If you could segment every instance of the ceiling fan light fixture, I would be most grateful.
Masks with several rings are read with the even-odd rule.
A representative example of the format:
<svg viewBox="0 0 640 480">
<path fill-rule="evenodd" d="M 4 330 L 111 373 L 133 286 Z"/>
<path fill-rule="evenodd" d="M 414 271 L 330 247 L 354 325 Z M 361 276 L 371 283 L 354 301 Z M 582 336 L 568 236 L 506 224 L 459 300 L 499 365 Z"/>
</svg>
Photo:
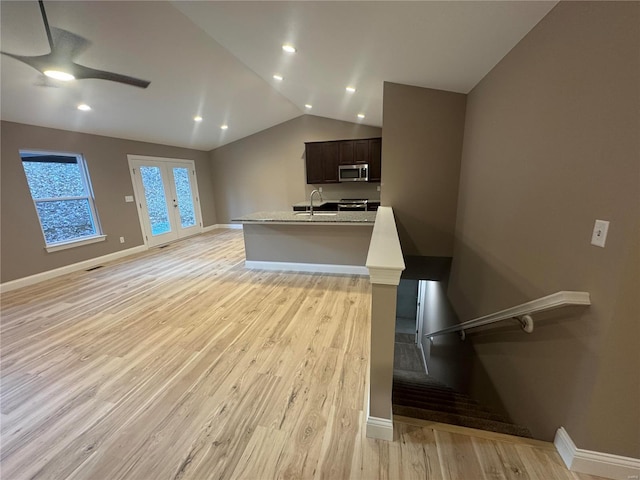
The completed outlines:
<svg viewBox="0 0 640 480">
<path fill-rule="evenodd" d="M 63 81 L 68 81 L 75 80 L 75 76 L 67 72 L 66 72 L 59 70 L 46 70 L 42 73 L 48 77 L 58 80 Z"/>
</svg>

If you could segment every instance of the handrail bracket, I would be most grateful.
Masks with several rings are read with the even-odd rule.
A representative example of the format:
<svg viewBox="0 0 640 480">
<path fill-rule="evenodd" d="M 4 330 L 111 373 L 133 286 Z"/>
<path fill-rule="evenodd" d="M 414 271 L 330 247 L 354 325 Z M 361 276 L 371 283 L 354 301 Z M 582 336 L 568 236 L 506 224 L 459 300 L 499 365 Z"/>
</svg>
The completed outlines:
<svg viewBox="0 0 640 480">
<path fill-rule="evenodd" d="M 532 333 L 534 329 L 534 323 L 533 319 L 531 315 L 526 314 L 515 318 L 520 323 L 523 330 L 527 333 Z"/>
</svg>

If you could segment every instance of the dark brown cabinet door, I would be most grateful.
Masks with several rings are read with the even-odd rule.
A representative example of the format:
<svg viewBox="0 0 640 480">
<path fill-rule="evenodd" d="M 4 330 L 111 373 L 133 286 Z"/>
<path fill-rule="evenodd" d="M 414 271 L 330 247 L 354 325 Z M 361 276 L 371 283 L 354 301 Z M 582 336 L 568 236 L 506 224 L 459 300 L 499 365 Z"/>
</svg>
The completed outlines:
<svg viewBox="0 0 640 480">
<path fill-rule="evenodd" d="M 369 182 L 381 182 L 381 138 L 377 138 L 369 140 L 369 146 L 368 144 L 369 152 Z"/>
<path fill-rule="evenodd" d="M 354 142 L 354 164 L 364 164 L 369 163 L 369 140 L 358 140 Z"/>
<path fill-rule="evenodd" d="M 323 166 L 324 174 L 324 183 L 338 183 L 338 168 L 340 157 L 340 142 L 326 142 L 323 146 L 323 152 L 324 162 Z"/>
<path fill-rule="evenodd" d="M 381 137 L 372 139 L 316 142 L 305 143 L 307 184 L 339 183 L 339 165 L 369 164 L 369 182 L 381 182 Z"/>
<path fill-rule="evenodd" d="M 307 143 L 305 148 L 307 183 L 308 184 L 324 183 L 324 179 L 323 158 L 324 154 L 323 143 Z"/>
<path fill-rule="evenodd" d="M 338 142 L 340 146 L 340 156 L 339 163 L 342 165 L 350 165 L 354 164 L 354 147 L 355 141 L 342 141 Z"/>
</svg>

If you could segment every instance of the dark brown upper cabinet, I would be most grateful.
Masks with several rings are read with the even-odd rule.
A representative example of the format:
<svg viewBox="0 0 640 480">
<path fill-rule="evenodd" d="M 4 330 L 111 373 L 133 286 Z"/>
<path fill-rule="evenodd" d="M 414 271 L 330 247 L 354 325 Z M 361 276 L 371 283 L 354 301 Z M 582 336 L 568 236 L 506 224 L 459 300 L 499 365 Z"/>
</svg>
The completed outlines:
<svg viewBox="0 0 640 480">
<path fill-rule="evenodd" d="M 307 184 L 325 183 L 324 176 L 324 158 L 323 143 L 307 143 L 305 148 Z"/>
<path fill-rule="evenodd" d="M 369 145 L 370 139 L 366 140 L 358 140 L 354 141 L 354 164 L 363 164 L 370 163 L 369 152 Z"/>
<path fill-rule="evenodd" d="M 381 138 L 375 138 L 369 140 L 368 148 L 369 166 L 369 182 L 381 182 Z"/>
<path fill-rule="evenodd" d="M 323 145 L 324 157 L 324 162 L 323 166 L 325 183 L 338 183 L 338 175 L 339 157 L 340 151 L 338 142 L 327 142 Z"/>
<path fill-rule="evenodd" d="M 307 184 L 338 183 L 338 165 L 369 164 L 369 182 L 377 182 L 381 181 L 381 138 L 374 138 L 370 139 L 343 140 L 320 142 L 305 142 Z"/>
<path fill-rule="evenodd" d="M 339 160 L 340 165 L 350 165 L 354 164 L 354 145 L 355 141 L 347 140 L 338 142 L 339 146 L 340 155 Z"/>
</svg>

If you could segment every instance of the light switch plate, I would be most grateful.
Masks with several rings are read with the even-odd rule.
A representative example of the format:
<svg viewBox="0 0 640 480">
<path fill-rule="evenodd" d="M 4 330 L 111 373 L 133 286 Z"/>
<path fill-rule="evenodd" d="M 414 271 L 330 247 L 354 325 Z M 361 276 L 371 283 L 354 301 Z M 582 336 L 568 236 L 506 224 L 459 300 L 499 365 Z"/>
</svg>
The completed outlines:
<svg viewBox="0 0 640 480">
<path fill-rule="evenodd" d="M 134 201 L 134 197 L 130 195 L 126 195 L 128 196 L 125 196 L 125 202 L 128 202 L 129 203 Z"/>
<path fill-rule="evenodd" d="M 592 235 L 591 243 L 592 245 L 604 248 L 605 246 L 609 225 L 609 221 L 600 220 L 596 220 L 594 225 L 594 229 Z"/>
</svg>

